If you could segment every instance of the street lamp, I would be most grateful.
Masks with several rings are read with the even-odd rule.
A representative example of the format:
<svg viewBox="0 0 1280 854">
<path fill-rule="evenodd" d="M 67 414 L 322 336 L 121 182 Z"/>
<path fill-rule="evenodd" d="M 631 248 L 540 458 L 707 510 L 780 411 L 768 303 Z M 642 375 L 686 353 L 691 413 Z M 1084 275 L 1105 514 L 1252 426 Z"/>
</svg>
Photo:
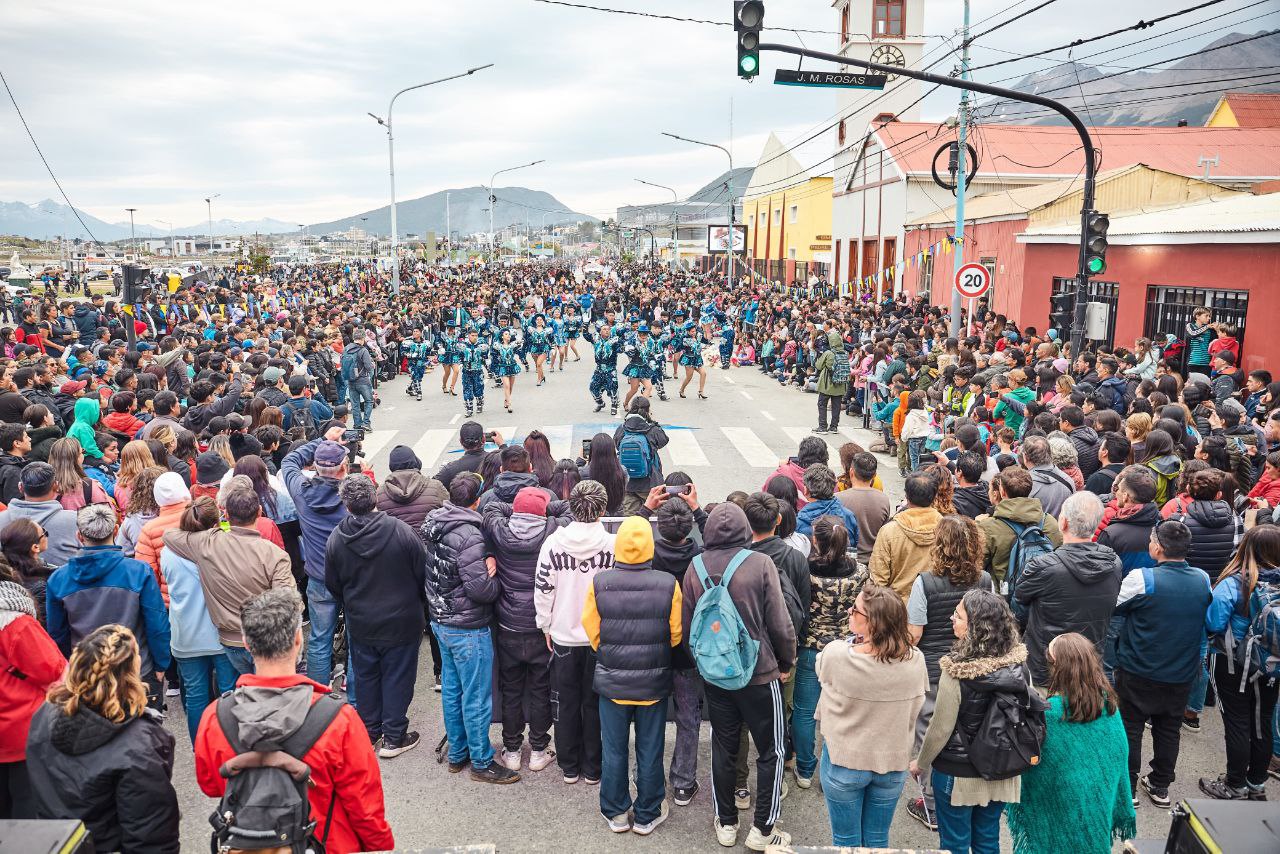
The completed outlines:
<svg viewBox="0 0 1280 854">
<path fill-rule="evenodd" d="M 393 274 L 392 291 L 398 294 L 400 287 L 397 223 L 397 214 L 395 194 L 394 165 L 394 146 L 392 116 L 395 101 L 402 94 L 411 91 L 473 74 L 478 71 L 493 67 L 492 62 L 485 65 L 469 69 L 465 72 L 407 87 L 395 93 L 391 98 L 385 120 L 370 112 L 369 116 L 386 128 L 388 139 L 391 202 L 391 227 Z"/>
<path fill-rule="evenodd" d="M 132 207 L 124 209 L 130 214 L 131 240 L 136 262 L 138 254 L 134 224 L 134 214 L 137 209 Z"/>
<path fill-rule="evenodd" d="M 667 190 L 673 194 L 673 215 L 672 236 L 672 255 L 671 268 L 673 273 L 677 262 L 678 248 L 678 212 L 675 208 L 679 203 L 678 195 L 675 189 L 664 185 L 642 179 L 635 178 L 636 181 L 643 184 Z"/>
<path fill-rule="evenodd" d="M 545 158 L 532 162 L 498 170 L 493 174 L 487 187 L 488 193 L 490 227 L 489 232 L 490 254 L 490 263 L 494 261 L 494 246 L 495 242 L 494 223 L 494 210 L 496 206 L 497 198 L 493 191 L 494 185 L 497 175 L 529 167 L 543 163 Z"/>
<path fill-rule="evenodd" d="M 164 220 L 155 220 L 159 223 L 167 226 L 169 233 L 169 239 L 170 259 L 174 258 L 176 253 L 175 252 L 173 242 L 173 230 L 172 223 Z"/>
<path fill-rule="evenodd" d="M 206 202 L 208 211 L 209 229 L 209 255 L 213 256 L 213 234 L 212 221 L 211 204 L 212 200 L 220 197 L 221 193 L 217 193 L 204 199 Z"/>
<path fill-rule="evenodd" d="M 692 139 L 667 132 L 661 134 L 677 140 L 718 149 L 725 153 L 729 162 L 729 211 L 728 262 L 728 287 L 732 290 L 734 277 L 734 246 L 735 242 L 734 223 L 735 201 L 733 197 L 731 186 L 733 167 L 732 156 L 728 149 L 720 145 Z"/>
</svg>

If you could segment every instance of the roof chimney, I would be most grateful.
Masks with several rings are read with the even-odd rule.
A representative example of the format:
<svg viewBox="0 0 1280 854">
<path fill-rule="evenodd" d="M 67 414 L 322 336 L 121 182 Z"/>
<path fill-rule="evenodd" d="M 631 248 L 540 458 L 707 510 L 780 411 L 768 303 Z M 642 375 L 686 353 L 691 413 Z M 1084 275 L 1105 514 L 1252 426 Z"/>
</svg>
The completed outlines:
<svg viewBox="0 0 1280 854">
<path fill-rule="evenodd" d="M 1176 126 L 1181 128 L 1184 127 L 1188 127 L 1188 121 L 1185 119 L 1179 119 Z"/>
<path fill-rule="evenodd" d="M 890 112 L 882 112 L 876 116 L 873 120 L 874 123 L 881 125 L 896 121 L 898 120 L 895 114 Z"/>
</svg>

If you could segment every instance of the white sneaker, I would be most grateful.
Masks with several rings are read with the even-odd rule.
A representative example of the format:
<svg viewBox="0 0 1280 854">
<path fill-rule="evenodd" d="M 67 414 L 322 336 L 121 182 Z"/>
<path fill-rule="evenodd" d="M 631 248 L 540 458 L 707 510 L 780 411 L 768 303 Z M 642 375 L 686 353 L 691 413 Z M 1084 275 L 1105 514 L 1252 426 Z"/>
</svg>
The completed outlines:
<svg viewBox="0 0 1280 854">
<path fill-rule="evenodd" d="M 756 851 L 765 851 L 767 847 L 773 845 L 784 846 L 790 844 L 791 838 L 789 834 L 775 828 L 768 837 L 757 828 L 753 826 L 745 842 L 746 848 Z"/>
<path fill-rule="evenodd" d="M 716 834 L 718 843 L 724 847 L 731 848 L 736 846 L 737 840 L 738 825 L 722 825 L 717 815 L 713 820 L 713 824 Z"/>
<path fill-rule="evenodd" d="M 508 751 L 504 750 L 501 755 L 501 763 L 511 771 L 519 771 L 521 766 L 521 753 L 519 750 L 513 751 Z"/>
<path fill-rule="evenodd" d="M 181 692 L 180 688 L 174 687 L 168 687 L 165 692 L 165 695 L 171 697 L 176 696 L 180 696 Z"/>
<path fill-rule="evenodd" d="M 541 771 L 550 765 L 555 760 L 555 754 L 554 750 L 548 749 L 537 751 L 531 751 L 528 766 L 529 770 L 534 771 Z"/>
<path fill-rule="evenodd" d="M 631 827 L 632 832 L 644 836 L 651 834 L 656 827 L 662 823 L 668 818 L 670 809 L 669 803 L 665 798 L 661 803 L 659 815 L 650 822 L 642 824 L 636 824 Z"/>
<path fill-rule="evenodd" d="M 739 810 L 750 809 L 752 802 L 750 790 L 744 787 L 735 790 L 734 796 L 735 798 L 735 807 Z"/>
<path fill-rule="evenodd" d="M 797 774 L 795 778 L 797 786 L 801 789 L 809 789 L 812 785 L 812 777 L 803 777 Z"/>
<path fill-rule="evenodd" d="M 780 796 L 780 800 L 785 800 L 789 793 L 789 785 L 784 777 L 782 781 Z"/>
<path fill-rule="evenodd" d="M 617 816 L 611 817 L 605 816 L 609 829 L 615 833 L 624 833 L 632 829 L 631 819 L 626 812 Z"/>
</svg>

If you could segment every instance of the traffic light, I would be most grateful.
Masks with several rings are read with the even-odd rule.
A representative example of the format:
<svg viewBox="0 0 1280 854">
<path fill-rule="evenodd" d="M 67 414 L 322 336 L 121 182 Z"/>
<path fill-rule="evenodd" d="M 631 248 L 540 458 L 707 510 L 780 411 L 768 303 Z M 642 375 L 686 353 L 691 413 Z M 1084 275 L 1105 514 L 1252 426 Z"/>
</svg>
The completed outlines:
<svg viewBox="0 0 1280 854">
<path fill-rule="evenodd" d="M 1094 211 L 1090 211 L 1087 215 L 1086 220 L 1087 241 L 1086 248 L 1086 271 L 1089 276 L 1100 275 L 1106 271 L 1106 252 L 1108 247 L 1107 234 L 1109 227 L 1109 218 L 1107 214 Z"/>
<path fill-rule="evenodd" d="M 1070 333 L 1074 312 L 1074 282 L 1068 290 L 1051 295 L 1050 328 L 1057 328 L 1061 333 Z"/>
<path fill-rule="evenodd" d="M 737 73 L 740 78 L 750 80 L 758 75 L 760 64 L 759 53 L 760 33 L 762 28 L 764 13 L 764 4 L 758 0 L 734 0 L 734 27 L 737 34 Z"/>
</svg>

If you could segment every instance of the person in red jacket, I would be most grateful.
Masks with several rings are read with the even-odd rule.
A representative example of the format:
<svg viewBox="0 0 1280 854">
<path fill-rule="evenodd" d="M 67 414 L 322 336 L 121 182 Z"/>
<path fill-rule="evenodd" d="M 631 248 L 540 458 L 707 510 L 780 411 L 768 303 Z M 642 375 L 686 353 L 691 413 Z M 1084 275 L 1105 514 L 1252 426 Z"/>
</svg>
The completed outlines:
<svg viewBox="0 0 1280 854">
<path fill-rule="evenodd" d="M 276 588 L 255 596 L 242 609 L 242 629 L 246 645 L 254 660 L 256 673 L 241 675 L 237 683 L 236 715 L 242 723 L 238 736 L 251 745 L 264 740 L 279 741 L 290 735 L 305 718 L 305 709 L 331 689 L 294 672 L 303 639 L 301 628 L 302 600 L 293 588 Z M 396 844 L 385 816 L 382 783 L 374 751 L 364 726 L 353 707 L 346 705 L 303 759 L 311 770 L 310 802 L 316 837 L 325 843 L 327 854 L 394 849 Z M 195 739 L 195 763 L 198 785 L 207 796 L 221 798 L 227 784 L 219 769 L 235 755 L 219 723 L 216 702 L 206 708 Z"/>
<path fill-rule="evenodd" d="M 1274 451 L 1268 454 L 1261 477 L 1249 492 L 1248 497 L 1254 500 L 1254 505 L 1259 506 L 1260 502 L 1265 502 L 1268 507 L 1275 508 L 1280 505 L 1280 451 Z"/>
<path fill-rule="evenodd" d="M 35 602 L 7 562 L 0 562 L 0 819 L 35 819 L 36 814 L 26 769 L 26 749 L 31 719 L 44 700 L 48 688 L 64 671 L 66 662 L 57 646 L 36 619 Z"/>
</svg>

